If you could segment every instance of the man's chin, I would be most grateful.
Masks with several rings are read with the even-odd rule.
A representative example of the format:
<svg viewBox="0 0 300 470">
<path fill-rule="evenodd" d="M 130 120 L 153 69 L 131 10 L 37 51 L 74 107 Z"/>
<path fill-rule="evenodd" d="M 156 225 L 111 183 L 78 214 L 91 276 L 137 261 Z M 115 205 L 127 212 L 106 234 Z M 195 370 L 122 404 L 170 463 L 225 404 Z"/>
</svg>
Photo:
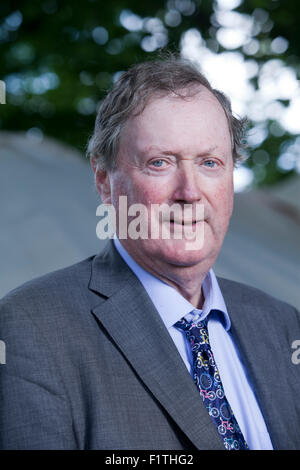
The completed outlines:
<svg viewBox="0 0 300 470">
<path fill-rule="evenodd" d="M 160 240 L 157 245 L 153 243 L 151 247 L 147 247 L 151 250 L 147 250 L 153 261 L 157 260 L 160 264 L 164 262 L 171 265 L 185 267 L 198 265 L 203 261 L 205 262 L 208 257 L 210 260 L 213 254 L 202 244 L 196 241 L 182 239 L 180 240 Z"/>
</svg>

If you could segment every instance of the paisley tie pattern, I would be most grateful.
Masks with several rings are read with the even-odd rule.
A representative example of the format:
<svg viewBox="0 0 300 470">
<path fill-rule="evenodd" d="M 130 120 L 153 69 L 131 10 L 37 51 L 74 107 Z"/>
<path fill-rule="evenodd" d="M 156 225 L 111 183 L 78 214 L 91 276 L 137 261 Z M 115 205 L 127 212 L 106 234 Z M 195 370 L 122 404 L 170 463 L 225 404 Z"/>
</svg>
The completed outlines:
<svg viewBox="0 0 300 470">
<path fill-rule="evenodd" d="M 234 415 L 224 393 L 218 369 L 210 346 L 206 321 L 188 322 L 183 318 L 173 326 L 184 331 L 191 347 L 193 359 L 193 378 L 203 400 L 208 412 L 217 428 L 219 434 L 227 450 L 246 450 L 248 447 Z"/>
</svg>

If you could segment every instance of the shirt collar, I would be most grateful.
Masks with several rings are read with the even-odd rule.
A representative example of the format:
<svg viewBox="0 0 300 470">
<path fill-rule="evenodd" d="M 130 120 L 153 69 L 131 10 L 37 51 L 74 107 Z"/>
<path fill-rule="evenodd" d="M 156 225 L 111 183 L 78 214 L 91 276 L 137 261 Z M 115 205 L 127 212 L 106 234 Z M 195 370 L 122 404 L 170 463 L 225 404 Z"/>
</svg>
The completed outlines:
<svg viewBox="0 0 300 470">
<path fill-rule="evenodd" d="M 197 309 L 180 294 L 177 290 L 151 274 L 145 270 L 131 257 L 115 235 L 113 240 L 116 248 L 120 255 L 137 277 L 144 287 L 167 328 L 171 328 L 177 321 L 184 317 L 188 320 L 192 320 L 196 315 L 200 320 L 204 320 L 213 309 L 219 311 L 219 317 L 223 323 L 227 331 L 230 329 L 231 323 L 223 297 L 215 275 L 212 269 L 209 271 L 202 284 L 204 299 L 203 309 Z"/>
</svg>

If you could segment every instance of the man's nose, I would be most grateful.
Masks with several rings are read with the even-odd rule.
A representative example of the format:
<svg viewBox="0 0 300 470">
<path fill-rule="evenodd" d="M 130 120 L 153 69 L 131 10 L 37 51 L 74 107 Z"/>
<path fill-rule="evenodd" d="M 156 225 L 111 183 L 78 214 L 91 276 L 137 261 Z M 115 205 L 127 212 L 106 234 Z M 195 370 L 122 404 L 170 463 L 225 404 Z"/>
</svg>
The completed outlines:
<svg viewBox="0 0 300 470">
<path fill-rule="evenodd" d="M 174 192 L 174 198 L 176 201 L 180 201 L 188 203 L 192 203 L 201 200 L 202 196 L 202 192 L 201 188 L 200 179 L 196 169 L 192 163 L 193 162 L 187 162 L 187 164 L 183 164 L 177 171 L 176 178 L 176 188 Z"/>
</svg>

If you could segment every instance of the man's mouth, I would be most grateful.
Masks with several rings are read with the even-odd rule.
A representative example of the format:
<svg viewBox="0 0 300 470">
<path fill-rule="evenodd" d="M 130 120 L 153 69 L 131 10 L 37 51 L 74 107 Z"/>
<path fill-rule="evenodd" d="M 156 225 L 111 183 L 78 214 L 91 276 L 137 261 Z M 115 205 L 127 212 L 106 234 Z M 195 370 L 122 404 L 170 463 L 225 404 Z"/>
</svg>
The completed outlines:
<svg viewBox="0 0 300 470">
<path fill-rule="evenodd" d="M 201 222 L 204 220 L 190 220 L 174 219 L 170 219 L 170 224 L 175 224 L 185 226 L 196 226 L 196 224 Z"/>
</svg>

